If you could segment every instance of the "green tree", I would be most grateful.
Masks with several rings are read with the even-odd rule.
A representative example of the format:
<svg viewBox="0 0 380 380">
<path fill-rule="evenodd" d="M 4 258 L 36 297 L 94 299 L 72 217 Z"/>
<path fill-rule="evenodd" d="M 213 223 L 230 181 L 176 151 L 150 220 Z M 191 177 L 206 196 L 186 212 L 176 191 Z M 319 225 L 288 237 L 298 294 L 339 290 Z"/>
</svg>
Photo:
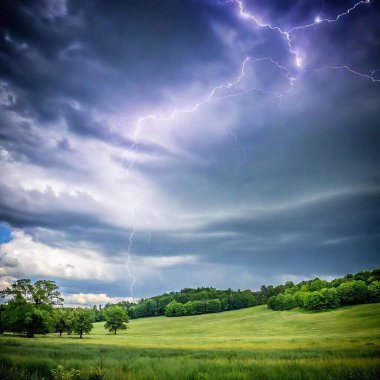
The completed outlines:
<svg viewBox="0 0 380 380">
<path fill-rule="evenodd" d="M 294 301 L 297 307 L 303 308 L 304 307 L 304 303 L 306 298 L 308 294 L 308 292 L 301 291 L 297 291 L 294 295 Z"/>
<path fill-rule="evenodd" d="M 54 281 L 46 280 L 39 280 L 34 283 L 29 279 L 22 279 L 14 282 L 8 287 L 1 291 L 0 292 L 1 297 L 9 299 L 12 299 L 20 295 L 27 303 L 32 303 L 36 306 L 44 305 L 53 306 L 58 306 L 63 304 L 63 299 L 58 289 L 59 288 Z"/>
<path fill-rule="evenodd" d="M 368 288 L 364 281 L 361 280 L 348 282 L 341 284 L 337 289 L 336 287 L 341 303 L 346 305 L 362 303 L 368 301 Z"/>
<path fill-rule="evenodd" d="M 306 297 L 304 303 L 305 309 L 309 310 L 313 310 L 317 311 L 326 309 L 327 307 L 327 303 L 326 299 L 320 291 L 315 291 L 313 292 L 309 292 Z"/>
<path fill-rule="evenodd" d="M 165 315 L 169 317 L 183 316 L 186 315 L 186 308 L 183 304 L 176 301 L 172 301 L 166 306 L 165 311 Z"/>
<path fill-rule="evenodd" d="M 112 330 L 116 336 L 117 330 L 127 330 L 128 316 L 125 310 L 125 309 L 120 306 L 114 305 L 116 306 L 111 306 L 106 309 L 104 313 L 106 322 L 104 326 L 107 329 L 111 332 Z"/>
<path fill-rule="evenodd" d="M 318 277 L 311 282 L 309 286 L 309 292 L 318 291 L 322 289 L 327 288 L 330 286 L 328 282 L 324 280 L 320 280 Z"/>
<path fill-rule="evenodd" d="M 323 297 L 325 298 L 326 302 L 326 308 L 335 308 L 340 306 L 340 299 L 337 290 L 334 288 L 325 288 L 320 291 Z"/>
<path fill-rule="evenodd" d="M 220 312 L 221 310 L 221 301 L 218 299 L 214 299 L 210 300 L 207 300 L 205 304 L 206 312 L 209 313 L 213 313 Z"/>
<path fill-rule="evenodd" d="M 61 336 L 63 332 L 68 331 L 68 317 L 69 311 L 65 309 L 58 309 L 54 310 L 54 322 L 55 332 L 59 333 L 60 337 Z"/>
<path fill-rule="evenodd" d="M 36 308 L 33 304 L 26 302 L 24 298 L 19 295 L 9 301 L 3 316 L 6 329 L 12 332 L 26 335 L 31 338 L 37 333 L 42 333 L 44 334 L 52 331 L 53 321 L 50 310 L 45 310 L 40 308 Z"/>
<path fill-rule="evenodd" d="M 5 322 L 5 313 L 6 305 L 2 304 L 0 304 L 0 334 L 3 334 L 5 330 L 6 327 Z"/>
<path fill-rule="evenodd" d="M 294 296 L 291 294 L 286 294 L 284 295 L 283 304 L 283 310 L 290 310 L 296 307 L 296 302 L 295 304 Z"/>
<path fill-rule="evenodd" d="M 145 306 L 145 316 L 156 316 L 157 314 L 157 303 L 153 300 L 150 299 L 144 302 Z"/>
<path fill-rule="evenodd" d="M 82 338 L 83 334 L 86 333 L 88 334 L 92 329 L 93 327 L 90 310 L 83 308 L 78 307 L 78 308 L 72 310 L 68 317 L 68 323 L 70 331 L 75 332 L 73 333 L 79 334 L 80 338 Z"/>
<path fill-rule="evenodd" d="M 368 290 L 369 294 L 369 298 L 370 302 L 380 302 L 380 281 L 374 281 L 369 285 Z"/>
</svg>

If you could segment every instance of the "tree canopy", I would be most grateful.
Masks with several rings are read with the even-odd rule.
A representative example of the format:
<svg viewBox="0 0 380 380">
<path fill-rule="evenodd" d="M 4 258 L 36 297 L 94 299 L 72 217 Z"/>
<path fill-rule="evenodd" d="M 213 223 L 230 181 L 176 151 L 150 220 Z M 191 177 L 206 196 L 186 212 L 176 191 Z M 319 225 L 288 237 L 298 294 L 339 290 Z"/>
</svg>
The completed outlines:
<svg viewBox="0 0 380 380">
<path fill-rule="evenodd" d="M 114 305 L 107 308 L 106 309 L 104 315 L 105 313 L 105 320 L 106 322 L 104 326 L 107 329 L 111 332 L 112 331 L 116 336 L 117 330 L 126 330 L 127 328 L 127 324 L 129 321 L 127 313 L 122 307 L 117 305 Z"/>
</svg>

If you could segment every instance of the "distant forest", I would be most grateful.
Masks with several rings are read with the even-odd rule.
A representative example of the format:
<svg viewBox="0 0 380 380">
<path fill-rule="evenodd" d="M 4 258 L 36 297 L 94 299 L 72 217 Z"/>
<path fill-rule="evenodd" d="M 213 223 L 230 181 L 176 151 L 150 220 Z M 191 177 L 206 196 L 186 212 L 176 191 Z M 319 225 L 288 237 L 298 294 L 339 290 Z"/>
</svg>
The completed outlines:
<svg viewBox="0 0 380 380">
<path fill-rule="evenodd" d="M 346 305 L 375 302 L 380 302 L 380 268 L 370 271 L 362 271 L 355 274 L 348 274 L 343 277 L 328 281 L 317 278 L 295 284 L 291 280 L 279 286 L 262 286 L 259 291 L 243 290 L 234 291 L 230 289 L 220 290 L 211 287 L 191 288 L 185 288 L 178 292 L 167 293 L 149 298 L 142 299 L 136 304 L 124 301 L 117 304 L 124 308 L 132 319 L 165 315 L 169 317 L 175 317 L 219 312 L 244 308 L 265 304 L 272 310 L 290 310 L 298 307 L 307 310 L 319 311 Z M 102 322 L 104 310 L 111 305 L 107 304 L 104 308 L 93 306 L 94 319 Z"/>
</svg>

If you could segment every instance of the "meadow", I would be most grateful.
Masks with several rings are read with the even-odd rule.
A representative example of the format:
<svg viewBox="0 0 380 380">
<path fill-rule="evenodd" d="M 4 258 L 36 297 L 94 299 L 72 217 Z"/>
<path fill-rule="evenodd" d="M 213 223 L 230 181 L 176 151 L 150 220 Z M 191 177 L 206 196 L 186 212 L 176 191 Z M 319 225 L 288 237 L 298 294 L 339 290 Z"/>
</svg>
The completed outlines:
<svg viewBox="0 0 380 380">
<path fill-rule="evenodd" d="M 380 303 L 343 307 L 339 309 L 319 313 L 296 310 L 286 311 L 271 311 L 265 305 L 227 312 L 175 318 L 156 317 L 133 320 L 129 323 L 128 330 L 114 335 L 105 330 L 102 323 L 96 323 L 91 333 L 82 339 L 75 335 L 64 335 L 60 337 L 54 334 L 32 338 L 23 338 L 7 334 L 0 336 L 0 379 L 49 379 L 51 369 L 61 364 L 66 368 L 78 368 L 85 377 L 93 366 L 105 368 L 104 379 L 171 379 L 175 380 L 184 379 L 204 380 L 210 379 L 380 379 Z"/>
</svg>

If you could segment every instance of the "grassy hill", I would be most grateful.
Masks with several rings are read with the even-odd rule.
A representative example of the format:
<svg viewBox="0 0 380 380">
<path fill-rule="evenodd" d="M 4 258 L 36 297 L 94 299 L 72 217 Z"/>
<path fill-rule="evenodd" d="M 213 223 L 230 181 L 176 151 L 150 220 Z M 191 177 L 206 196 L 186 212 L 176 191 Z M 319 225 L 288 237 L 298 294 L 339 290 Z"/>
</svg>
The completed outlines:
<svg viewBox="0 0 380 380">
<path fill-rule="evenodd" d="M 0 337 L 0 360 L 2 367 L 0 378 L 20 378 L 20 371 L 10 369 L 17 367 L 26 369 L 25 376 L 33 372 L 46 377 L 57 364 L 82 369 L 84 373 L 92 366 L 104 366 L 107 370 L 105 378 L 112 379 L 319 379 L 374 379 L 380 377 L 380 304 L 368 304 L 341 308 L 330 312 L 314 313 L 302 312 L 298 310 L 274 312 L 263 306 L 221 313 L 176 318 L 158 317 L 132 320 L 127 331 L 114 336 L 105 330 L 102 323 L 95 324 L 93 332 L 81 340 L 76 336 L 41 336 L 31 339 L 22 338 L 6 335 Z"/>
</svg>

